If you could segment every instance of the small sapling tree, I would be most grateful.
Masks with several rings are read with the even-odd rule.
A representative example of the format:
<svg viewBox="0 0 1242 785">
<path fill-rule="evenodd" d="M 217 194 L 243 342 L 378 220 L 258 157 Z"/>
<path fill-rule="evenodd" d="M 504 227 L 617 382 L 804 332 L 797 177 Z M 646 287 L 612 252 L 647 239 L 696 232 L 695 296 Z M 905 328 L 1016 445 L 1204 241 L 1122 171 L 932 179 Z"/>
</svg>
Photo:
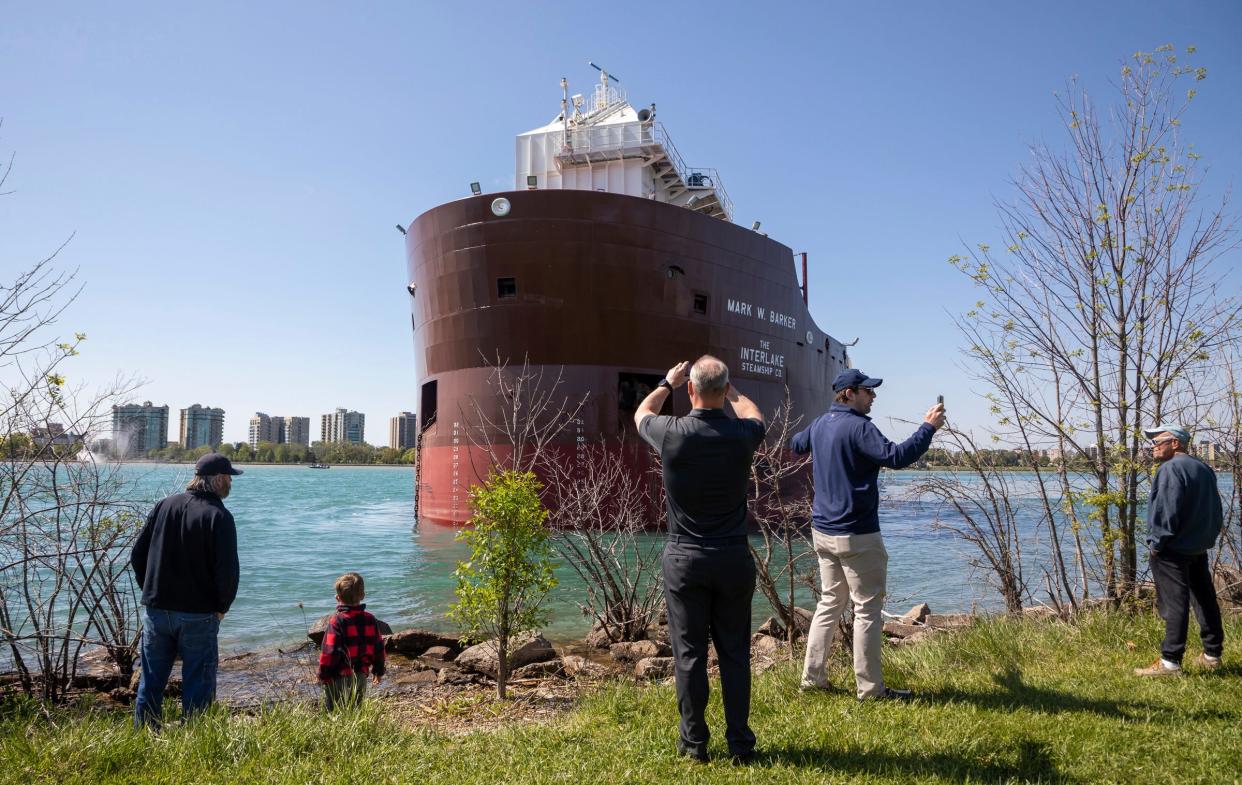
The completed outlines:
<svg viewBox="0 0 1242 785">
<path fill-rule="evenodd" d="M 449 614 L 467 637 L 488 639 L 495 648 L 497 656 L 497 697 L 505 699 L 513 643 L 521 633 L 534 630 L 547 621 L 548 615 L 541 602 L 556 585 L 550 529 L 547 524 L 548 513 L 540 499 L 541 485 L 532 472 L 503 471 L 492 475 L 484 485 L 472 488 L 470 495 L 474 511 L 469 528 L 460 531 L 457 539 L 470 547 L 470 560 L 459 563 L 455 574 L 457 582 L 456 599 Z"/>
</svg>

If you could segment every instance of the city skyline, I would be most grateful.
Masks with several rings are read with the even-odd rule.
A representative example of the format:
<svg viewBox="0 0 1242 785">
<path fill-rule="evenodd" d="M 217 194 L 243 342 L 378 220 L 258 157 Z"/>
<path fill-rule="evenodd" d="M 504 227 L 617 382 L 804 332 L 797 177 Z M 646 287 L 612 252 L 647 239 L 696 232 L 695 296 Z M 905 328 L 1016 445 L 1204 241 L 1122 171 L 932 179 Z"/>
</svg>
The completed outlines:
<svg viewBox="0 0 1242 785">
<path fill-rule="evenodd" d="M 1117 100 L 1110 83 L 1131 53 L 1170 43 L 1208 70 L 1183 129 L 1208 170 L 1201 194 L 1207 208 L 1228 191 L 1242 168 L 1235 130 L 1242 125 L 1242 72 L 1242 6 L 1225 2 L 1198 3 L 1193 15 L 1172 4 L 1136 1 L 1123 16 L 1110 7 L 1061 2 L 1024 7 L 977 3 L 950 7 L 780 5 L 757 16 L 750 6 L 727 3 L 710 16 L 688 6 L 663 9 L 668 22 L 751 57 L 720 59 L 706 75 L 694 50 L 652 58 L 633 42 L 645 31 L 638 20 L 616 20 L 610 36 L 580 36 L 596 14 L 573 7 L 536 19 L 520 7 L 496 3 L 467 7 L 416 8 L 384 3 L 367 13 L 312 2 L 294 14 L 268 6 L 79 6 L 70 17 L 44 5 L 13 9 L 0 32 L 0 154 L 15 156 L 0 226 L 6 241 L 5 270 L 18 271 L 62 246 L 56 264 L 77 272 L 83 289 L 57 327 L 89 336 L 65 370 L 70 382 L 98 386 L 119 375 L 146 381 L 134 398 L 188 402 L 205 395 L 227 412 L 222 438 L 245 443 L 253 401 L 283 401 L 283 411 L 326 412 L 341 400 L 373 413 L 363 438 L 382 445 L 390 413 L 411 409 L 418 398 L 401 227 L 437 204 L 468 194 L 471 181 L 487 192 L 513 188 L 514 136 L 556 117 L 562 75 L 581 93 L 598 77 L 586 61 L 606 65 L 636 106 L 657 102 L 661 118 L 688 162 L 718 168 L 743 227 L 758 219 L 771 238 L 810 256 L 809 308 L 816 325 L 852 347 L 853 364 L 886 380 L 875 405 L 875 421 L 890 438 L 903 439 L 939 393 L 945 396 L 952 423 L 975 427 L 990 420 L 982 389 L 963 362 L 953 317 L 972 309 L 981 292 L 944 260 L 1002 235 L 996 204 L 1014 199 L 1011 181 L 1036 142 L 1065 147 L 1054 95 L 1074 81 L 1105 108 Z M 462 57 L 463 31 L 485 57 Z M 422 46 L 409 47 L 410 28 L 424 31 Z M 1242 276 L 1237 250 L 1231 256 L 1234 285 Z M 531 55 L 531 39 L 555 41 Z"/>
</svg>

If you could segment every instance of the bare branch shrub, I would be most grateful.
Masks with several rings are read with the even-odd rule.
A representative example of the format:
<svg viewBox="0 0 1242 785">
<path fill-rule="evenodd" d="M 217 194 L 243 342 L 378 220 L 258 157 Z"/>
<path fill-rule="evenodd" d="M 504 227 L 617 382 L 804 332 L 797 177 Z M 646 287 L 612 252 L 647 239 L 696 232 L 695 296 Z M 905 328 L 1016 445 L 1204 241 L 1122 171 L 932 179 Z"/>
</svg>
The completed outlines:
<svg viewBox="0 0 1242 785">
<path fill-rule="evenodd" d="M 553 528 L 557 530 L 556 549 L 586 586 L 586 600 L 581 607 L 613 642 L 643 640 L 663 607 L 663 584 L 661 566 L 663 539 L 652 532 L 652 523 L 663 504 L 663 485 L 657 473 L 636 471 L 640 457 L 635 451 L 646 451 L 646 444 L 603 440 L 583 447 L 573 459 L 557 461 L 550 483 Z"/>
<path fill-rule="evenodd" d="M 755 452 L 752 462 L 750 509 L 762 541 L 759 546 L 752 542 L 749 546 L 756 565 L 756 585 L 773 609 L 790 643 L 797 637 L 804 622 L 797 616 L 796 597 L 799 587 L 808 583 L 813 589 L 812 595 L 818 599 L 817 561 L 810 539 L 810 529 L 812 496 L 809 488 L 810 455 L 796 455 L 789 446 L 792 437 L 797 431 L 802 418 L 792 416 L 791 400 L 787 387 L 782 402 L 769 419 L 764 441 Z"/>
<path fill-rule="evenodd" d="M 79 332 L 66 341 L 55 327 L 80 291 L 75 272 L 65 272 L 53 264 L 59 250 L 0 285 L 0 519 L 0 637 L 5 649 L 0 660 L 8 660 L 25 692 L 50 702 L 62 699 L 73 684 L 83 650 L 102 646 L 123 680 L 131 674 L 139 628 L 135 587 L 127 571 L 130 546 L 140 527 L 141 517 L 133 490 L 114 465 L 98 463 L 85 448 L 90 439 L 110 426 L 111 405 L 133 391 L 135 383 L 121 379 L 96 392 L 66 382 L 66 369 L 86 337 Z M 11 172 L 11 161 L 0 169 L 0 188 Z"/>
</svg>

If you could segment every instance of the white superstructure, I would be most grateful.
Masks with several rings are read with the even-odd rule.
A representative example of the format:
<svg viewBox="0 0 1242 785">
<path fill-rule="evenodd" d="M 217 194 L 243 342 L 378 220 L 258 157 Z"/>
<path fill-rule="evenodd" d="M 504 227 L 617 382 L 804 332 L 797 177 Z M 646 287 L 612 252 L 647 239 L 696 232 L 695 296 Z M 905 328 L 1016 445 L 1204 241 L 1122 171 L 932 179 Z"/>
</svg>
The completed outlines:
<svg viewBox="0 0 1242 785">
<path fill-rule="evenodd" d="M 566 79 L 562 79 L 562 112 L 549 124 L 517 136 L 515 188 L 527 187 L 602 191 L 652 199 L 678 205 L 726 220 L 732 220 L 732 206 L 715 169 L 686 166 L 661 124 L 655 121 L 655 105 L 636 111 L 627 101 L 623 90 L 609 81 L 617 81 L 601 68 L 600 83 L 596 86 L 588 108 L 582 95 L 569 96 Z"/>
</svg>

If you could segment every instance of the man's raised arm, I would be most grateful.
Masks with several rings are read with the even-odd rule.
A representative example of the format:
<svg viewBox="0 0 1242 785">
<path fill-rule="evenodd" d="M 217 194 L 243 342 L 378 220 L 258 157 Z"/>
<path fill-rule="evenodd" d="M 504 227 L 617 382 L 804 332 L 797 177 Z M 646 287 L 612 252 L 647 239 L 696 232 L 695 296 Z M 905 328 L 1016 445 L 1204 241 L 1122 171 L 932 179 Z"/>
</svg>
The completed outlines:
<svg viewBox="0 0 1242 785">
<path fill-rule="evenodd" d="M 750 399 L 743 395 L 730 383 L 726 394 L 726 398 L 732 406 L 736 416 L 743 419 L 751 419 L 756 420 L 763 424 L 766 424 L 762 413 L 758 406 L 751 401 Z"/>
<path fill-rule="evenodd" d="M 691 365 L 687 360 L 676 365 L 667 372 L 665 379 L 668 383 L 667 387 L 662 384 L 658 386 L 647 395 L 639 405 L 634 416 L 635 424 L 641 429 L 642 422 L 649 417 L 659 413 L 672 390 L 684 385 L 687 379 Z"/>
</svg>

